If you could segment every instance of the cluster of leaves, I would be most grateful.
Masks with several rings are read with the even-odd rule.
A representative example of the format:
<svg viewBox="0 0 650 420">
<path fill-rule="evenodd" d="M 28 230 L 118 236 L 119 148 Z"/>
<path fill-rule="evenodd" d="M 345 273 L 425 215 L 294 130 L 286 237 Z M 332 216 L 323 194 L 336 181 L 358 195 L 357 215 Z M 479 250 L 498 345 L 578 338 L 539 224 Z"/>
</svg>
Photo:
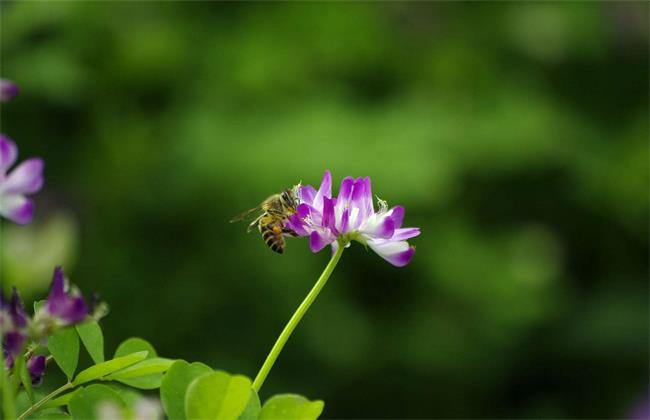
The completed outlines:
<svg viewBox="0 0 650 420">
<path fill-rule="evenodd" d="M 325 404 L 321 401 L 311 401 L 299 395 L 283 394 L 271 397 L 262 405 L 250 379 L 242 375 L 233 375 L 223 371 L 213 369 L 202 363 L 158 357 L 156 350 L 150 343 L 140 338 L 129 338 L 119 345 L 111 359 L 105 359 L 103 332 L 96 320 L 60 329 L 50 337 L 46 347 L 37 349 L 39 353 L 48 353 L 67 377 L 67 383 L 43 399 L 36 402 L 29 377 L 24 369 L 20 370 L 25 392 L 31 403 L 20 418 L 40 418 L 57 419 L 61 418 L 88 419 L 97 418 L 102 406 L 108 406 L 122 414 L 122 418 L 137 418 L 137 404 L 143 397 L 137 390 L 158 390 L 165 414 L 171 419 L 204 418 L 260 420 L 279 419 L 317 419 Z M 94 364 L 77 373 L 81 344 L 86 349 Z"/>
</svg>

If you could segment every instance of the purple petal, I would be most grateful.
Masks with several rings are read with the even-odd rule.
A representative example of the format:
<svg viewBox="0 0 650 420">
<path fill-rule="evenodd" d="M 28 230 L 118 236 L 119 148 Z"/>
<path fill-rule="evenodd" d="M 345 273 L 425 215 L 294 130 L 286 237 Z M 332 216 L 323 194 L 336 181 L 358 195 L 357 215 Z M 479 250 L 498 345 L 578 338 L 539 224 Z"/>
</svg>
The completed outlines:
<svg viewBox="0 0 650 420">
<path fill-rule="evenodd" d="M 20 328 L 24 328 L 27 324 L 27 315 L 24 310 L 24 307 L 21 300 L 17 290 L 14 286 L 12 296 L 10 302 L 9 312 L 13 322 L 14 326 Z"/>
<path fill-rule="evenodd" d="M 21 333 L 17 331 L 11 331 L 5 335 L 4 347 L 9 353 L 14 355 L 19 354 L 22 350 L 26 337 Z"/>
<path fill-rule="evenodd" d="M 57 315 L 59 318 L 67 324 L 75 324 L 80 322 L 84 320 L 88 314 L 88 310 L 86 304 L 81 296 L 74 297 L 68 297 L 65 306 L 61 309 Z"/>
<path fill-rule="evenodd" d="M 46 303 L 46 308 L 50 314 L 55 314 L 65 303 L 66 298 L 64 276 L 61 265 L 55 268 L 51 285 L 49 294 Z"/>
<path fill-rule="evenodd" d="M 393 236 L 390 239 L 394 241 L 401 241 L 409 239 L 417 236 L 421 233 L 419 228 L 403 228 L 399 229 L 395 229 Z"/>
<path fill-rule="evenodd" d="M 341 216 L 340 225 L 339 223 L 340 229 L 338 229 L 341 234 L 346 234 L 349 230 L 349 212 L 350 212 L 349 208 L 346 208 L 343 212 Z"/>
<path fill-rule="evenodd" d="M 388 211 L 388 215 L 392 217 L 392 218 L 394 222 L 396 230 L 397 229 L 401 228 L 405 214 L 405 210 L 404 207 L 400 206 L 395 206 L 390 210 Z"/>
<path fill-rule="evenodd" d="M 31 378 L 33 385 L 40 385 L 45 372 L 46 364 L 46 357 L 41 355 L 36 356 L 32 356 L 27 363 L 27 368 Z"/>
<path fill-rule="evenodd" d="M 407 242 L 403 241 L 394 242 L 394 241 L 379 240 L 377 241 L 368 241 L 368 246 L 380 256 L 394 266 L 401 267 L 407 265 L 410 261 L 415 251 L 415 247 L 410 247 Z"/>
<path fill-rule="evenodd" d="M 313 201 L 313 206 L 317 209 L 322 208 L 323 202 L 323 198 L 326 197 L 331 198 L 331 187 L 332 185 L 331 174 L 329 170 L 326 170 L 322 181 L 319 189 Z"/>
<path fill-rule="evenodd" d="M 306 223 L 301 218 L 296 215 L 291 215 L 285 223 L 286 227 L 294 231 L 299 236 L 308 236 L 309 232 L 308 232 Z"/>
<path fill-rule="evenodd" d="M 337 200 L 338 204 L 344 208 L 348 206 L 352 196 L 352 191 L 354 183 L 354 179 L 351 177 L 347 177 L 342 180 Z"/>
<path fill-rule="evenodd" d="M 18 224 L 23 225 L 30 223 L 34 213 L 34 205 L 33 201 L 20 194 L 2 195 L 0 193 L 0 214 L 10 220 Z"/>
<path fill-rule="evenodd" d="M 0 177 L 4 175 L 8 169 L 15 161 L 18 155 L 18 150 L 16 144 L 8 137 L 0 133 Z"/>
<path fill-rule="evenodd" d="M 327 198 L 329 197 L 324 197 L 323 202 L 323 206 L 322 227 L 328 228 L 332 230 L 336 230 L 335 225 L 335 214 L 334 209 L 335 199 Z"/>
<path fill-rule="evenodd" d="M 305 185 L 307 186 L 302 186 L 299 190 L 299 196 L 300 200 L 302 203 L 306 203 L 312 205 L 317 192 L 314 187 L 310 185 Z"/>
<path fill-rule="evenodd" d="M 335 238 L 331 239 L 315 231 L 310 234 L 310 248 L 314 253 L 318 252 L 324 248 L 324 247 L 333 242 Z"/>
<path fill-rule="evenodd" d="M 24 194 L 31 194 L 40 190 L 43 184 L 43 160 L 39 158 L 32 158 L 23 162 L 18 166 L 8 175 L 3 184 L 2 188 L 5 193 Z"/>
<path fill-rule="evenodd" d="M 386 213 L 381 214 L 373 214 L 366 220 L 360 228 L 360 232 L 373 238 L 389 239 L 393 236 L 395 229 L 395 224 L 392 218 Z"/>
<path fill-rule="evenodd" d="M 19 94 L 19 90 L 18 86 L 14 83 L 8 80 L 4 79 L 0 79 L 0 102 L 7 102 L 15 97 Z"/>
<path fill-rule="evenodd" d="M 65 292 L 65 288 L 63 272 L 61 267 L 56 267 L 54 273 L 52 284 L 45 306 L 48 313 L 53 317 L 57 318 L 67 324 L 73 324 L 81 321 L 87 316 L 88 312 L 86 304 L 81 296 L 70 296 Z"/>
</svg>

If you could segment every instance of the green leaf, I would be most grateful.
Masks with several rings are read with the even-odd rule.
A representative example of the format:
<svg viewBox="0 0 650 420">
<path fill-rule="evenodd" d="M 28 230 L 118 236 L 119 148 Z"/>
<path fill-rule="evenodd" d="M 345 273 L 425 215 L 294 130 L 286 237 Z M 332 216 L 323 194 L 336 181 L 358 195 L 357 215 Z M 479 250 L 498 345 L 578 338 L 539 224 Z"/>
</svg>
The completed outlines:
<svg viewBox="0 0 650 420">
<path fill-rule="evenodd" d="M 249 378 L 239 375 L 231 375 L 220 370 L 200 376 L 188 386 L 185 405 L 186 409 L 186 417 L 190 419 L 202 418 L 225 419 L 237 419 L 247 407 L 249 401 L 253 396 L 252 384 Z"/>
<path fill-rule="evenodd" d="M 122 357 L 118 357 L 108 361 L 97 364 L 86 369 L 79 373 L 72 383 L 74 387 L 94 380 L 101 379 L 105 376 L 119 370 L 145 359 L 148 353 L 145 351 L 141 351 Z"/>
<path fill-rule="evenodd" d="M 160 387 L 164 371 L 167 371 L 174 361 L 170 359 L 158 358 L 157 357 L 144 360 L 105 377 L 105 380 L 114 380 L 139 389 L 155 389 Z"/>
<path fill-rule="evenodd" d="M 70 380 L 72 378 L 76 369 L 79 355 L 79 338 L 74 328 L 75 327 L 67 327 L 58 330 L 48 338 L 47 347 L 57 364 Z"/>
<path fill-rule="evenodd" d="M 187 389 L 192 381 L 202 375 L 212 372 L 212 369 L 208 366 L 199 362 L 195 362 L 191 364 L 183 360 L 177 360 L 171 366 L 163 378 L 160 387 L 160 396 L 164 410 L 167 415 L 170 419 L 185 419 L 185 400 Z"/>
<path fill-rule="evenodd" d="M 41 410 L 32 416 L 28 417 L 31 419 L 54 420 L 65 419 L 69 419 L 70 416 L 63 412 L 59 410 L 53 409 L 47 410 Z"/>
<path fill-rule="evenodd" d="M 98 418 L 98 411 L 102 404 L 112 405 L 121 412 L 126 406 L 126 404 L 116 391 L 105 385 L 97 384 L 93 384 L 83 389 L 83 391 L 75 394 L 71 399 L 68 405 L 68 408 L 73 419 L 81 419 L 85 420 Z"/>
<path fill-rule="evenodd" d="M 154 347 L 150 343 L 143 339 L 135 337 L 133 337 L 124 341 L 120 344 L 116 350 L 114 357 L 116 358 L 137 352 L 146 351 L 148 352 L 148 358 L 158 357 Z"/>
<path fill-rule="evenodd" d="M 104 352 L 104 340 L 101 328 L 96 321 L 90 321 L 75 326 L 77 332 L 84 346 L 95 363 L 100 363 L 105 361 Z"/>
<path fill-rule="evenodd" d="M 27 394 L 32 404 L 35 402 L 34 394 L 33 390 L 31 377 L 28 371 L 26 363 L 24 357 L 21 356 L 16 359 L 14 366 L 14 372 L 19 371 L 20 379 Z"/>
<path fill-rule="evenodd" d="M 78 387 L 78 388 L 59 397 L 49 401 L 42 407 L 47 408 L 52 408 L 64 406 L 68 405 L 72 397 L 83 390 L 83 387 Z"/>
<path fill-rule="evenodd" d="M 238 420 L 257 420 L 261 411 L 261 405 L 259 397 L 256 391 L 251 388 L 251 396 L 246 406 L 241 414 L 239 415 Z"/>
<path fill-rule="evenodd" d="M 260 420 L 306 420 L 317 419 L 322 412 L 324 405 L 323 401 L 310 401 L 302 396 L 294 394 L 280 394 L 272 397 L 265 402 L 258 418 Z"/>
</svg>

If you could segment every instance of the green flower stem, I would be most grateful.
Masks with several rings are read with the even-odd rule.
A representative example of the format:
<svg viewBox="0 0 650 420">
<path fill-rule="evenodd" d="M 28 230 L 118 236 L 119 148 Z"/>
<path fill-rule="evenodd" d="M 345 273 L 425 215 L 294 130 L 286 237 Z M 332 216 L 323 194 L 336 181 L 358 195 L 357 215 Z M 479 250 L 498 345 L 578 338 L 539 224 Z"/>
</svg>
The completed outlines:
<svg viewBox="0 0 650 420">
<path fill-rule="evenodd" d="M 344 250 L 344 244 L 339 244 L 338 248 L 325 268 L 320 277 L 295 312 L 276 341 L 255 379 L 252 386 L 255 391 L 259 392 L 268 374 L 293 331 L 325 285 L 337 264 Z"/>
<path fill-rule="evenodd" d="M 5 368 L 4 351 L 0 350 L 0 387 L 2 388 L 3 416 L 6 419 L 11 419 L 15 418 L 15 405 L 12 386 L 7 373 L 7 369 Z"/>
<path fill-rule="evenodd" d="M 46 403 L 55 397 L 64 392 L 75 387 L 71 382 L 67 382 L 67 383 L 60 387 L 55 390 L 37 402 L 28 409 L 17 418 L 17 420 L 21 420 L 26 419 L 30 415 L 42 407 Z"/>
</svg>

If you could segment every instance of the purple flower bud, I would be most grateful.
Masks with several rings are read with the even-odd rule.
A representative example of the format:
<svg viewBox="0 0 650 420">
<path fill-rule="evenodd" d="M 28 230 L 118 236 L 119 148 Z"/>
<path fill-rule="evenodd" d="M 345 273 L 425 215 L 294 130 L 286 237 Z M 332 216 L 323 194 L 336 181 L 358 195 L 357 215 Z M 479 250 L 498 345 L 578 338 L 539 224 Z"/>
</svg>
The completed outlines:
<svg viewBox="0 0 650 420">
<path fill-rule="evenodd" d="M 27 368 L 34 386 L 39 386 L 42 382 L 45 371 L 46 365 L 46 357 L 41 355 L 33 356 L 28 360 L 27 364 Z"/>
<path fill-rule="evenodd" d="M 8 80 L 4 79 L 0 79 L 0 102 L 8 102 L 19 94 L 19 89 L 16 84 Z"/>
<path fill-rule="evenodd" d="M 64 275 L 61 266 L 55 268 L 50 292 L 44 306 L 45 311 L 52 317 L 57 319 L 60 325 L 69 325 L 78 323 L 84 320 L 88 314 L 88 310 L 82 296 L 66 292 L 65 287 Z"/>
</svg>

